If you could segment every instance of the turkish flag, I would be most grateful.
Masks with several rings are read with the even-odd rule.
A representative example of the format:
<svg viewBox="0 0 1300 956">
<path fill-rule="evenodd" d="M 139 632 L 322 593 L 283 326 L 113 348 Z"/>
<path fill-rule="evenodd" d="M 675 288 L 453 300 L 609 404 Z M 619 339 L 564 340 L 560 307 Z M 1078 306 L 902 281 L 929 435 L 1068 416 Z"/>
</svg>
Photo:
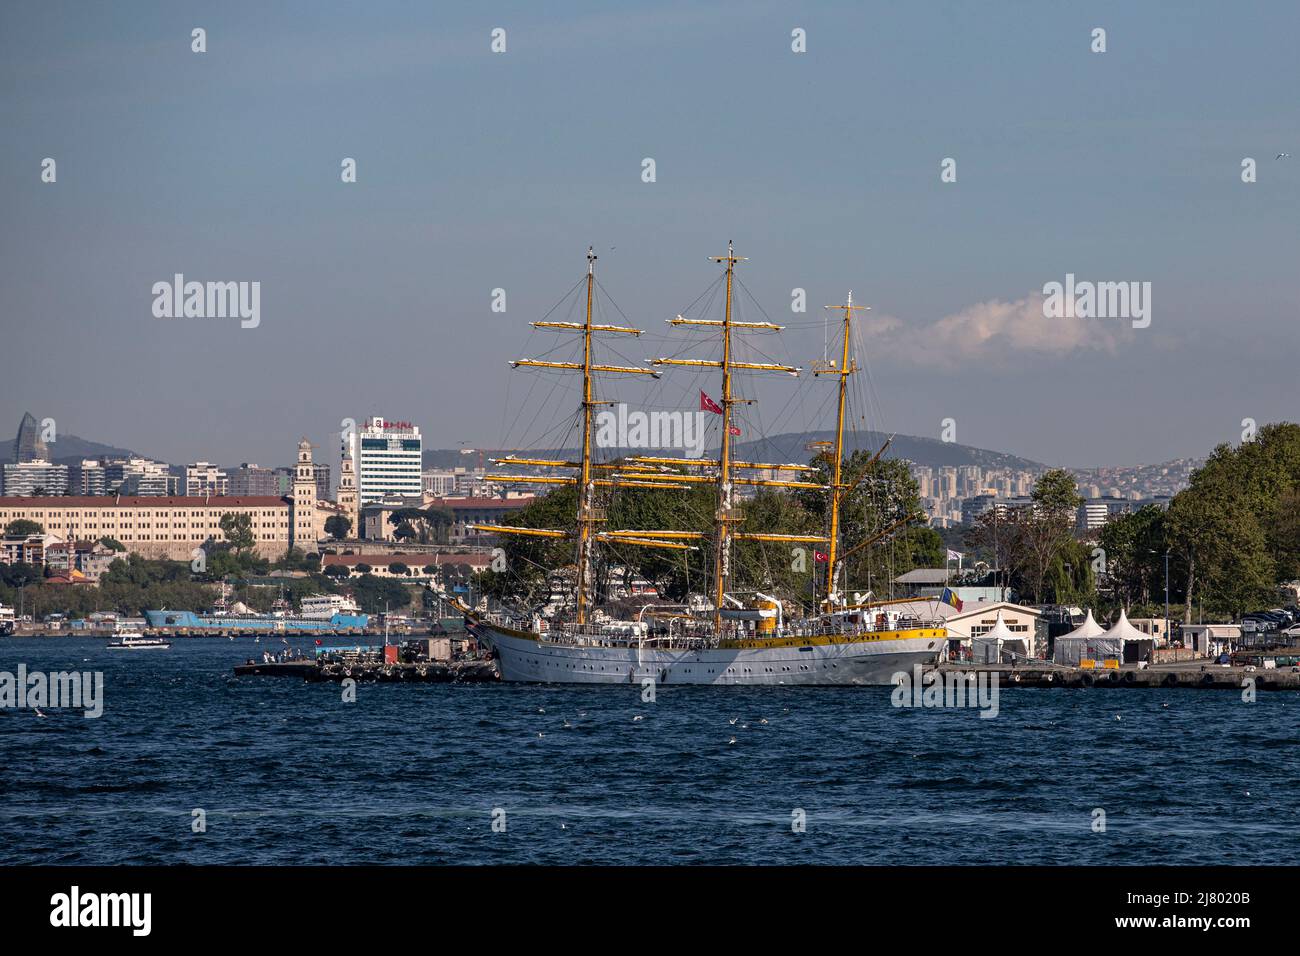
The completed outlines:
<svg viewBox="0 0 1300 956">
<path fill-rule="evenodd" d="M 815 562 L 820 563 L 826 563 L 828 560 L 828 554 L 818 551 L 814 551 L 815 558 Z"/>
<path fill-rule="evenodd" d="M 732 425 L 729 429 L 731 435 L 739 438 L 742 434 L 742 430 L 738 426 Z"/>
<path fill-rule="evenodd" d="M 719 415 L 723 414 L 723 409 L 719 406 L 702 390 L 700 392 L 700 410 L 705 411 L 710 411 Z"/>
</svg>

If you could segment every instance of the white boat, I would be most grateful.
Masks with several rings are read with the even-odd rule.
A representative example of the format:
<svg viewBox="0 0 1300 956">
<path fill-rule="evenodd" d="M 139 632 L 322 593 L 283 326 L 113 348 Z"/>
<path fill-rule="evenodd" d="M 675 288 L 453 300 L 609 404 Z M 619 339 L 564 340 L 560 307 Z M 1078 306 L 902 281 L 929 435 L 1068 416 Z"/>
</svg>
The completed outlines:
<svg viewBox="0 0 1300 956">
<path fill-rule="evenodd" d="M 360 615 L 361 609 L 353 599 L 340 594 L 320 594 L 302 597 L 298 618 L 310 620 L 332 620 L 336 614 L 353 615 Z"/>
<path fill-rule="evenodd" d="M 167 649 L 171 647 L 170 642 L 160 638 L 149 638 L 138 632 L 124 632 L 119 635 L 119 640 L 105 645 L 111 649 L 142 650 L 154 650 Z"/>
<path fill-rule="evenodd" d="M 567 477 L 489 474 L 487 478 L 502 483 L 570 484 L 578 486 L 576 525 L 572 530 L 477 524 L 475 530 L 499 535 L 527 535 L 575 540 L 574 614 L 569 620 L 546 621 L 492 613 L 448 598 L 465 616 L 468 628 L 495 652 L 503 680 L 567 683 L 642 683 L 742 685 L 888 685 L 898 673 L 938 661 L 948 634 L 939 616 L 918 617 L 913 601 L 847 605 L 840 592 L 845 559 L 918 517 L 910 514 L 853 547 L 839 551 L 841 502 L 870 471 L 870 464 L 851 482 L 842 479 L 847 378 L 858 370 L 851 351 L 852 293 L 843 310 L 842 357 L 814 364 L 814 374 L 838 377 L 839 401 L 835 441 L 818 448 L 818 465 L 737 461 L 732 454 L 733 407 L 754 402 L 732 395 L 732 369 L 798 374 L 799 368 L 768 362 L 742 362 L 733 357 L 732 335 L 744 331 L 780 331 L 771 322 L 738 322 L 732 317 L 734 252 L 730 244 L 726 255 L 712 258 L 726 267 L 725 313 L 722 319 L 669 319 L 673 326 L 703 326 L 720 333 L 722 348 L 718 360 L 667 358 L 651 360 L 650 365 L 709 367 L 721 370 L 720 403 L 714 403 L 701 391 L 701 405 L 721 416 L 719 449 L 714 459 L 629 455 L 608 463 L 593 461 L 593 408 L 612 403 L 594 400 L 594 373 L 659 374 L 658 370 L 603 364 L 593 359 L 593 332 L 641 335 L 640 330 L 593 322 L 594 253 L 588 251 L 586 322 L 536 322 L 534 326 L 582 332 L 582 363 L 520 360 L 511 365 L 582 371 L 581 456 L 578 461 L 550 460 L 511 455 L 497 463 L 571 470 Z M 712 543 L 711 599 L 704 608 L 647 606 L 636 621 L 604 619 L 596 605 L 592 552 L 598 544 L 694 551 L 699 543 Z M 732 590 L 732 541 L 796 543 L 811 546 L 826 564 L 825 587 L 804 617 L 786 621 L 783 601 L 762 592 Z M 702 483 L 716 485 L 714 530 L 607 530 L 605 508 L 597 504 L 597 489 L 688 489 Z M 821 535 L 764 533 L 741 528 L 744 514 L 734 498 L 737 484 L 827 493 L 827 527 Z M 794 473 L 792 480 L 771 477 L 784 472 Z"/>
</svg>

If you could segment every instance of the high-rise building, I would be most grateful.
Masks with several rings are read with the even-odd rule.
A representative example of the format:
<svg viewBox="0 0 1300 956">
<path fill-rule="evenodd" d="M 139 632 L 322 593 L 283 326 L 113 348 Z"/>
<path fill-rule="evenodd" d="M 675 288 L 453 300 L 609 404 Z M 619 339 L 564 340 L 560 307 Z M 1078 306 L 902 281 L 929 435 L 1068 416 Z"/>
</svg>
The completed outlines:
<svg viewBox="0 0 1300 956">
<path fill-rule="evenodd" d="M 99 496 L 107 493 L 107 470 L 104 462 L 96 459 L 85 459 L 78 465 L 74 465 L 69 467 L 69 493 L 76 495 L 89 496 Z"/>
<path fill-rule="evenodd" d="M 229 494 L 229 477 L 215 465 L 204 460 L 187 466 L 185 495 L 190 497 L 225 496 Z"/>
<path fill-rule="evenodd" d="M 317 499 L 327 501 L 333 499 L 331 484 L 331 473 L 329 463 L 314 463 L 313 466 L 315 479 L 317 487 L 316 494 Z"/>
<path fill-rule="evenodd" d="M 282 494 L 278 477 L 273 469 L 262 467 L 254 463 L 243 463 L 231 473 L 229 481 L 229 493 L 233 496 L 277 496 Z"/>
<path fill-rule="evenodd" d="M 14 463 L 21 463 L 33 461 L 49 461 L 49 456 L 48 448 L 41 434 L 39 424 L 35 418 L 30 412 L 26 412 L 21 421 L 13 446 L 13 457 Z"/>
<path fill-rule="evenodd" d="M 7 497 L 56 496 L 67 494 L 69 488 L 69 469 L 67 465 L 55 464 L 45 460 L 29 460 L 3 464 L 3 495 Z"/>
<path fill-rule="evenodd" d="M 123 461 L 110 461 L 105 464 L 105 494 L 149 497 L 154 496 L 167 496 L 180 491 L 166 464 L 138 457 Z"/>
<path fill-rule="evenodd" d="M 422 441 L 418 427 L 408 422 L 393 422 L 377 417 L 369 420 L 360 432 L 360 455 L 358 463 L 359 502 L 363 505 L 387 497 L 397 496 L 419 498 L 422 493 Z"/>
</svg>

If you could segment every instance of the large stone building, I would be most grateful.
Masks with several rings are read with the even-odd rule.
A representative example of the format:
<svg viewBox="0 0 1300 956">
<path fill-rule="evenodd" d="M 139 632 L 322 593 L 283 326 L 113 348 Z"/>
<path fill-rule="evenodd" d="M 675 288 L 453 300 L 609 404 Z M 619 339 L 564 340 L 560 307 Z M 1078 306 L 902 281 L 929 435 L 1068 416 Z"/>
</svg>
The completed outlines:
<svg viewBox="0 0 1300 956">
<path fill-rule="evenodd" d="M 0 497 L 0 527 L 22 518 L 37 522 L 48 532 L 66 540 L 98 540 L 106 537 L 118 540 L 128 551 L 150 558 L 191 559 L 196 548 L 226 540 L 219 521 L 227 513 L 250 515 L 257 553 L 268 558 L 282 557 L 291 543 L 292 504 L 288 499 L 273 497 L 60 496 L 56 497 Z"/>
<path fill-rule="evenodd" d="M 219 522 L 224 514 L 247 514 L 251 520 L 256 552 L 269 559 L 281 558 L 291 546 L 304 551 L 316 551 L 326 513 L 317 507 L 316 482 L 310 443 L 304 438 L 299 444 L 294 484 L 291 496 L 82 496 L 0 497 L 0 529 L 19 518 L 39 523 L 48 534 L 73 541 L 113 538 L 129 551 L 147 557 L 191 561 L 195 549 L 226 541 Z"/>
</svg>

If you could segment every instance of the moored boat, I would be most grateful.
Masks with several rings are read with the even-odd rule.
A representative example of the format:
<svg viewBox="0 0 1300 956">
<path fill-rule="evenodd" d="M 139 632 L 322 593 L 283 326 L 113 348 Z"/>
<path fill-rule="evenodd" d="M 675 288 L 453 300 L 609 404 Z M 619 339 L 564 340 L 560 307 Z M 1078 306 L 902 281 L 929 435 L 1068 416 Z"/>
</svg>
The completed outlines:
<svg viewBox="0 0 1300 956">
<path fill-rule="evenodd" d="M 106 647 L 112 649 L 137 650 L 156 650 L 167 649 L 171 647 L 170 642 L 160 638 L 153 638 L 145 637 L 141 632 L 122 632 L 118 640 L 107 644 Z"/>
</svg>

